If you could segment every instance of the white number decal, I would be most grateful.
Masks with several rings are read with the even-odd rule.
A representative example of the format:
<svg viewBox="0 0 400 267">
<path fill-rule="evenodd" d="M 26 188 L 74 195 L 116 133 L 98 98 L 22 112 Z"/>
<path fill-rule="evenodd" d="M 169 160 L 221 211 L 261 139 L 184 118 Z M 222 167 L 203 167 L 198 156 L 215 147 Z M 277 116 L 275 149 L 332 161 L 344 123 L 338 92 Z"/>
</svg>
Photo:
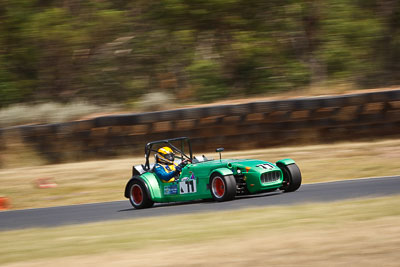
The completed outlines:
<svg viewBox="0 0 400 267">
<path fill-rule="evenodd" d="M 182 194 L 193 193 L 197 192 L 196 184 L 196 180 L 186 180 L 179 183 L 180 187 L 180 193 Z"/>
<path fill-rule="evenodd" d="M 268 170 L 272 169 L 275 167 L 273 165 L 266 163 L 262 164 L 255 166 L 258 167 Z"/>
</svg>

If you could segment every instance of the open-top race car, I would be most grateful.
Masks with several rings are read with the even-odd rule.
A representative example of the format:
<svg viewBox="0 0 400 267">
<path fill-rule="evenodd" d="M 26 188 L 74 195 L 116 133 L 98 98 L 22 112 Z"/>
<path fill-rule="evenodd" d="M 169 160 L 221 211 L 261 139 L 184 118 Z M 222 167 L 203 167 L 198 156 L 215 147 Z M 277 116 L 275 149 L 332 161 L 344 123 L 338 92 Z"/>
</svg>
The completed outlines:
<svg viewBox="0 0 400 267">
<path fill-rule="evenodd" d="M 271 191 L 279 189 L 285 192 L 293 192 L 299 188 L 302 180 L 300 170 L 292 159 L 282 159 L 274 164 L 266 161 L 250 159 L 221 159 L 222 147 L 216 150 L 219 154 L 219 160 L 208 159 L 204 156 L 193 157 L 190 139 L 185 137 L 169 139 L 151 142 L 145 146 L 145 165 L 133 166 L 132 176 L 125 187 L 125 197 L 129 199 L 131 204 L 138 209 L 151 207 L 156 202 L 162 203 L 169 202 L 178 202 L 205 199 L 213 199 L 217 201 L 226 201 L 234 199 L 237 195 L 246 195 Z M 182 169 L 179 175 L 171 182 L 166 182 L 159 178 L 154 170 L 154 164 L 150 164 L 150 157 L 156 154 L 159 148 L 169 146 L 175 155 L 175 163 L 179 163 Z"/>
</svg>

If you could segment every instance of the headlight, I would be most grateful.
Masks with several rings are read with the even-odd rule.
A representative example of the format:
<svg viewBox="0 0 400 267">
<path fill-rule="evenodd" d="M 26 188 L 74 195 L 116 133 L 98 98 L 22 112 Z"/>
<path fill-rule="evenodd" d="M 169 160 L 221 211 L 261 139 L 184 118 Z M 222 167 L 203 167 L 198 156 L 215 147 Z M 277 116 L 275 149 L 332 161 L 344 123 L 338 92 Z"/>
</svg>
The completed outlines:
<svg viewBox="0 0 400 267">
<path fill-rule="evenodd" d="M 239 169 L 237 169 L 237 174 L 241 174 L 241 170 Z"/>
</svg>

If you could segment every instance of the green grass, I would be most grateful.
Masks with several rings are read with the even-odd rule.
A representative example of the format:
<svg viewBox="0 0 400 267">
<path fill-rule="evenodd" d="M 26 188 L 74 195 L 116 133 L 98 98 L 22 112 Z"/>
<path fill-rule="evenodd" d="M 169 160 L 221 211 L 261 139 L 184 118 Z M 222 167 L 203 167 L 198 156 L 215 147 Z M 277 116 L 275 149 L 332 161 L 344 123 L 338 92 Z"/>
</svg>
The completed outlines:
<svg viewBox="0 0 400 267">
<path fill-rule="evenodd" d="M 287 263 L 297 263 L 293 255 L 298 256 L 300 261 L 304 256 L 297 252 L 302 251 L 311 258 L 316 256 L 312 252 L 326 252 L 318 256 L 318 261 L 336 263 L 340 254 L 362 263 L 366 259 L 370 258 L 371 262 L 380 261 L 380 266 L 386 265 L 399 258 L 398 253 L 392 253 L 400 248 L 400 215 L 399 196 L 381 198 L 352 200 L 342 202 L 263 208 L 218 212 L 117 221 L 41 229 L 31 229 L 1 232 L 0 241 L 3 245 L 0 251 L 0 264 L 24 262 L 28 265 L 35 263 L 39 266 L 49 266 L 53 265 L 70 266 L 80 263 L 82 259 L 89 259 L 89 263 L 97 263 L 101 266 L 117 266 L 113 259 L 127 257 L 127 264 L 131 266 L 138 261 L 147 266 L 158 262 L 161 251 L 168 251 L 177 257 L 166 257 L 163 266 L 173 265 L 184 266 L 206 266 L 209 259 L 215 258 L 215 264 L 222 260 L 218 256 L 219 251 L 225 255 L 225 259 L 229 261 L 230 257 L 237 258 L 230 265 L 239 266 L 264 264 L 285 265 L 285 261 L 280 261 L 267 255 L 287 254 Z M 196 262 L 181 262 L 178 256 L 194 247 L 201 255 L 195 257 Z M 374 244 L 379 254 L 365 254 Z M 249 251 L 253 256 L 249 258 L 246 254 L 240 254 L 241 250 Z M 155 254 L 154 258 L 145 256 Z M 308 260 L 307 264 L 314 265 Z"/>
</svg>

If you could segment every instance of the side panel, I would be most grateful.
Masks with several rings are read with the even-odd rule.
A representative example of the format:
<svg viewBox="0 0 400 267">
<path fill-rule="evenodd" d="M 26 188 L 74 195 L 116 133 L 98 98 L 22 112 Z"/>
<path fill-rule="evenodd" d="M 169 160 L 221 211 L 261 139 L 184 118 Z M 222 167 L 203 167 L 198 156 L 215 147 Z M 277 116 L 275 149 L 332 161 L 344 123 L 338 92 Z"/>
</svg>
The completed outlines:
<svg viewBox="0 0 400 267">
<path fill-rule="evenodd" d="M 189 201 L 194 200 L 211 198 L 211 193 L 207 186 L 208 184 L 208 178 L 206 174 L 195 165 L 189 164 L 182 171 L 180 177 L 179 182 L 169 183 L 164 183 L 161 185 L 165 200 L 170 202 L 175 201 Z"/>
<path fill-rule="evenodd" d="M 227 165 L 227 163 L 223 163 L 219 161 L 214 161 L 203 164 L 200 163 L 196 164 L 188 164 L 182 171 L 179 182 L 169 183 L 161 183 L 161 192 L 164 196 L 163 202 L 182 201 L 188 201 L 202 199 L 211 199 L 212 197 L 211 192 L 209 187 L 210 179 L 210 175 L 215 172 L 216 172 L 224 176 L 227 175 L 234 175 L 231 169 L 225 167 L 221 167 L 221 165 Z M 218 167 L 215 169 L 213 168 Z"/>
</svg>

